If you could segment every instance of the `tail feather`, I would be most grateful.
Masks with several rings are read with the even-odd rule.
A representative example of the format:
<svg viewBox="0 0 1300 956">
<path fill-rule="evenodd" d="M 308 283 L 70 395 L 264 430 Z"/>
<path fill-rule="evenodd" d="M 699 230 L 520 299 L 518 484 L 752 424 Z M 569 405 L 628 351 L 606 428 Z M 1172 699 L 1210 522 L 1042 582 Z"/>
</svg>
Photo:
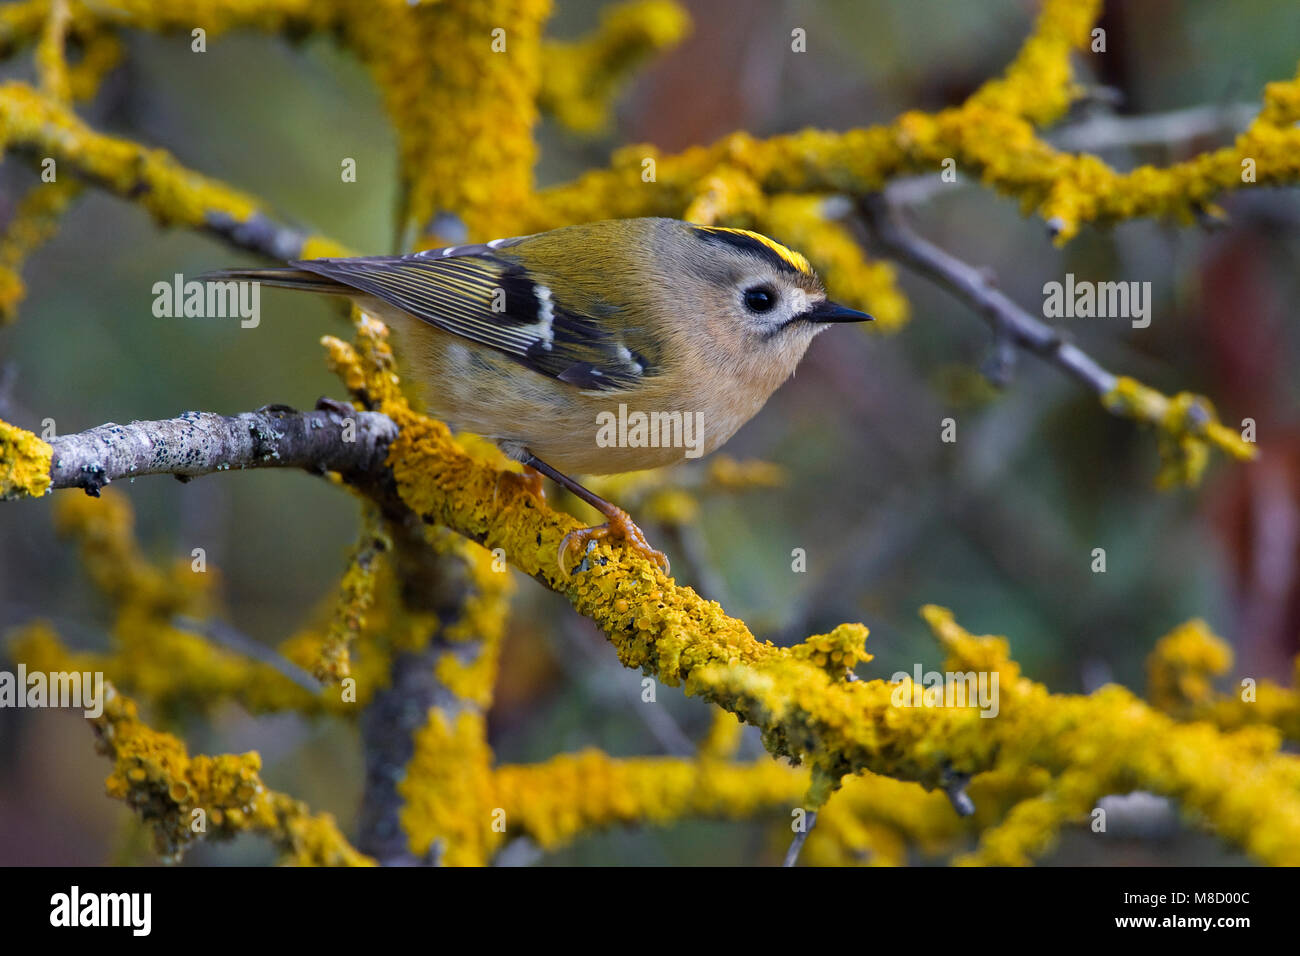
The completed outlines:
<svg viewBox="0 0 1300 956">
<path fill-rule="evenodd" d="M 355 289 L 318 274 L 300 269 L 283 267 L 281 268 L 247 269 L 233 269 L 219 270 L 203 274 L 197 278 L 203 282 L 232 281 L 254 281 L 267 286 L 303 290 L 321 293 L 350 295 L 356 293 Z"/>
</svg>

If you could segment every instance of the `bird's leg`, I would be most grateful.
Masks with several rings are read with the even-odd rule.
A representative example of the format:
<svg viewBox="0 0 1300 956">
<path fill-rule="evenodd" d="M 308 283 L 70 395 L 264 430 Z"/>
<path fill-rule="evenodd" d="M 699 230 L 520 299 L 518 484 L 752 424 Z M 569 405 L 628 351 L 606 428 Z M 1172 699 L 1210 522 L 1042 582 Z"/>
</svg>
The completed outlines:
<svg viewBox="0 0 1300 956">
<path fill-rule="evenodd" d="M 659 565 L 667 575 L 670 571 L 670 564 L 666 555 L 651 546 L 640 529 L 626 512 L 590 491 L 571 478 L 559 472 L 529 452 L 522 463 L 548 477 L 600 512 L 607 519 L 605 524 L 569 532 L 562 540 L 558 549 L 557 558 L 561 572 L 567 578 L 566 555 L 576 546 L 578 553 L 583 553 L 590 541 L 608 537 L 622 540 L 632 550 Z"/>
<path fill-rule="evenodd" d="M 545 500 L 545 493 L 543 485 L 543 474 L 525 463 L 522 473 L 506 471 L 499 472 L 494 490 L 493 504 L 496 504 L 502 482 L 505 481 L 541 500 Z"/>
</svg>

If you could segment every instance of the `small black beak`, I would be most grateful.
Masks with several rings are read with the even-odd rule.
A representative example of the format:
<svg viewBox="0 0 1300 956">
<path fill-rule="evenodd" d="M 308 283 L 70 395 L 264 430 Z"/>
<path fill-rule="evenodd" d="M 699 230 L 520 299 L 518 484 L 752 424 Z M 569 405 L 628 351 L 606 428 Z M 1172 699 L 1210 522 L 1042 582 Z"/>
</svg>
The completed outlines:
<svg viewBox="0 0 1300 956">
<path fill-rule="evenodd" d="M 823 300 L 800 317 L 812 322 L 825 323 L 838 323 L 868 321 L 874 321 L 874 317 L 866 313 L 848 308 L 828 300 Z"/>
</svg>

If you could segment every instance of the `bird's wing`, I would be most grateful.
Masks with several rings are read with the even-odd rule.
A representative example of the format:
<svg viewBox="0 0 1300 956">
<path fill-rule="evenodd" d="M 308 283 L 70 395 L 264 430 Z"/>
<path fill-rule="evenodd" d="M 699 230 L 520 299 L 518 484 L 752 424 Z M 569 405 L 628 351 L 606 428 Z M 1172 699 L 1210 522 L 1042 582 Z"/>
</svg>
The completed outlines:
<svg viewBox="0 0 1300 956">
<path fill-rule="evenodd" d="M 497 250 L 515 243 L 508 240 L 487 245 L 461 246 L 398 257 L 368 257 L 302 260 L 291 263 L 293 268 L 369 294 L 440 329 L 501 352 L 534 371 L 587 390 L 618 390 L 632 387 L 655 373 L 651 359 L 624 338 L 613 308 L 577 310 L 523 266 L 497 254 Z"/>
</svg>

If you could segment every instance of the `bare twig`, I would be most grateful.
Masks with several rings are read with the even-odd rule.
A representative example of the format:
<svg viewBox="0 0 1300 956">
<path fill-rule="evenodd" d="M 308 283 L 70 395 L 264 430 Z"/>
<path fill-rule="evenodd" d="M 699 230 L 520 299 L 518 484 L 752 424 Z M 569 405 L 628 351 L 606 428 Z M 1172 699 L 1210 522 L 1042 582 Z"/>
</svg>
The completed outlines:
<svg viewBox="0 0 1300 956">
<path fill-rule="evenodd" d="M 974 815 L 976 807 L 966 790 L 970 779 L 969 775 L 956 773 L 948 775 L 944 782 L 944 790 L 957 814 L 964 817 Z"/>
<path fill-rule="evenodd" d="M 638 718 L 667 755 L 685 757 L 694 755 L 696 746 L 667 709 L 656 702 L 648 706 L 639 695 L 626 693 L 629 685 L 625 668 L 592 645 L 576 627 L 563 626 L 556 629 L 561 646 L 557 648 L 557 660 L 570 679 L 583 685 L 585 689 L 603 703 L 608 702 L 629 711 Z"/>
<path fill-rule="evenodd" d="M 1098 394 L 1105 395 L 1115 387 L 1117 379 L 1083 351 L 1063 338 L 1057 330 L 1031 315 L 993 285 L 989 273 L 970 265 L 912 232 L 878 193 L 860 199 L 859 206 L 864 220 L 877 240 L 892 256 L 946 288 L 981 314 L 994 330 L 995 338 L 1007 340 L 1059 367 Z"/>
<path fill-rule="evenodd" d="M 260 212 L 255 212 L 243 221 L 225 212 L 215 210 L 205 213 L 203 229 L 230 245 L 279 262 L 301 258 L 309 234 L 277 222 Z"/>
<path fill-rule="evenodd" d="M 541 860 L 545 855 L 537 843 L 527 836 L 513 839 L 496 855 L 492 862 L 492 866 L 503 867 L 522 867 L 531 866 Z"/>
<path fill-rule="evenodd" d="M 1260 110 L 1259 104 L 1235 103 L 1231 104 L 1200 106 L 1153 114 L 1132 116 L 1094 115 L 1080 122 L 1062 126 L 1046 135 L 1047 139 L 1060 148 L 1073 151 L 1101 152 L 1106 150 L 1142 146 L 1170 146 L 1217 134 L 1239 132 L 1247 127 Z"/>
<path fill-rule="evenodd" d="M 796 833 L 792 842 L 782 862 L 782 867 L 791 867 L 795 866 L 803 846 L 809 834 L 815 825 L 817 818 L 817 810 L 807 812 L 803 829 Z"/>
<path fill-rule="evenodd" d="M 12 359 L 0 364 L 0 418 L 12 418 L 11 406 L 13 402 L 13 392 L 17 377 L 17 363 Z"/>
<path fill-rule="evenodd" d="M 198 634 L 218 645 L 270 666 L 293 683 L 315 696 L 324 686 L 309 673 L 272 649 L 262 644 L 225 622 L 216 619 L 202 620 L 185 616 L 178 616 L 171 621 L 175 627 Z"/>
<path fill-rule="evenodd" d="M 1143 791 L 1133 791 L 1126 794 L 1114 794 L 1102 797 L 1097 802 L 1097 807 L 1105 812 L 1106 832 L 1114 836 L 1151 839 L 1168 838 L 1178 831 L 1180 824 L 1177 808 L 1168 798 Z"/>
<path fill-rule="evenodd" d="M 383 414 L 359 411 L 331 402 L 328 407 L 305 413 L 279 404 L 230 417 L 206 412 L 186 412 L 170 420 L 133 422 L 125 425 L 110 423 L 76 434 L 57 437 L 49 441 L 54 450 L 51 477 L 53 489 L 80 487 L 93 497 L 110 481 L 150 474 L 172 474 L 183 480 L 213 472 L 268 467 L 295 467 L 318 473 L 334 471 L 349 475 L 379 474 L 389 442 L 396 436 L 396 425 Z"/>
</svg>

